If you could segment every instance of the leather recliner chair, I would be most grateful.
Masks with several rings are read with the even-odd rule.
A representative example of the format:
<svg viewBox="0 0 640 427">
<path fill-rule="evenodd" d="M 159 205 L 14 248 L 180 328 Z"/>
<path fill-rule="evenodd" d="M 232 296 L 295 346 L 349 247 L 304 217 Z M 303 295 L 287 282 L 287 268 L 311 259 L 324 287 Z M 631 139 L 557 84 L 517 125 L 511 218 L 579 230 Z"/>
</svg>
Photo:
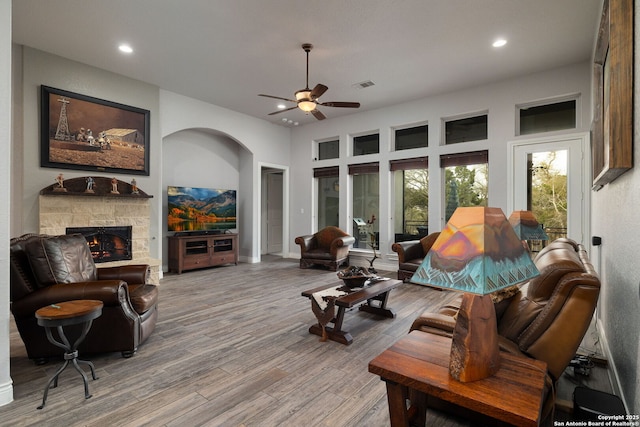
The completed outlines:
<svg viewBox="0 0 640 427">
<path fill-rule="evenodd" d="M 555 398 L 552 389 L 576 353 L 592 320 L 599 296 L 601 282 L 584 248 L 571 239 L 562 238 L 554 241 L 540 251 L 533 261 L 541 274 L 531 279 L 512 295 L 494 299 L 500 346 L 501 350 L 546 362 L 550 381 L 542 413 L 542 420 L 551 413 Z M 461 297 L 433 312 L 426 311 L 413 322 L 410 329 L 451 336 L 455 323 Z"/>
<path fill-rule="evenodd" d="M 81 354 L 88 353 L 121 352 L 124 358 L 132 356 L 153 331 L 157 320 L 158 288 L 154 285 L 145 283 L 149 274 L 147 265 L 134 265 L 114 267 L 96 268 L 86 238 L 80 234 L 56 236 L 28 234 L 10 240 L 10 291 L 11 309 L 18 330 L 26 348 L 28 357 L 41 364 L 49 358 L 62 356 L 63 351 L 49 342 L 44 329 L 36 323 L 35 311 L 42 307 L 59 302 L 82 299 L 101 300 L 104 305 L 101 316 L 94 320 L 90 331 L 78 349 Z M 65 326 L 65 332 L 72 343 L 80 333 L 80 325 Z"/>
<path fill-rule="evenodd" d="M 410 280 L 413 275 L 422 262 L 427 253 L 440 234 L 440 232 L 434 232 L 418 240 L 407 241 L 403 242 L 397 242 L 392 245 L 392 250 L 398 254 L 398 264 L 397 279 L 403 281 Z"/>
<path fill-rule="evenodd" d="M 334 226 L 328 226 L 312 235 L 308 235 L 296 237 L 295 243 L 299 245 L 301 250 L 300 268 L 307 268 L 315 264 L 323 265 L 328 267 L 335 272 L 338 267 L 344 264 L 348 264 L 349 258 L 349 246 L 355 243 L 355 238 L 351 236 L 339 228 Z"/>
</svg>

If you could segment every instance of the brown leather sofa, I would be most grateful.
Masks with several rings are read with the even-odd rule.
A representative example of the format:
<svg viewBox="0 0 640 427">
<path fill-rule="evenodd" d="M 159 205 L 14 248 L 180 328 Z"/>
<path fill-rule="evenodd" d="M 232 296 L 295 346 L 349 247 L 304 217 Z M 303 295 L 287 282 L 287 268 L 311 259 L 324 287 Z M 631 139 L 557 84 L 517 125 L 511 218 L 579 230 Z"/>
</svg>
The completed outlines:
<svg viewBox="0 0 640 427">
<path fill-rule="evenodd" d="M 583 246 L 570 239 L 562 238 L 554 241 L 540 251 L 534 261 L 541 275 L 530 280 L 512 295 L 494 299 L 501 350 L 546 362 L 550 380 L 547 396 L 543 410 L 543 419 L 551 413 L 555 397 L 552 392 L 557 381 L 575 355 L 592 319 L 600 293 L 600 280 L 590 261 L 587 253 Z M 419 316 L 412 324 L 411 329 L 450 336 L 455 324 L 455 320 L 461 297 L 433 312 L 428 311 Z"/>
<path fill-rule="evenodd" d="M 34 312 L 42 307 L 59 302 L 82 299 L 101 300 L 104 305 L 101 316 L 94 320 L 89 333 L 79 347 L 80 354 L 90 353 L 121 352 L 124 358 L 132 356 L 153 331 L 157 320 L 158 289 L 155 285 L 147 284 L 148 266 L 142 265 L 96 268 L 85 237 L 79 234 L 58 236 L 28 234 L 10 240 L 10 291 L 11 309 L 18 330 L 26 348 L 28 357 L 42 364 L 47 358 L 62 356 L 63 350 L 51 344 L 46 338 L 45 329 L 37 324 Z M 65 332 L 72 343 L 80 333 L 80 325 L 65 326 Z"/>
<path fill-rule="evenodd" d="M 338 267 L 349 262 L 349 246 L 355 243 L 355 238 L 349 235 L 336 226 L 328 226 L 312 235 L 308 235 L 296 237 L 295 243 L 299 245 L 301 251 L 300 268 L 307 268 L 317 264 L 329 267 L 331 270 L 336 271 Z"/>
<path fill-rule="evenodd" d="M 438 232 L 434 232 L 418 240 L 407 241 L 403 242 L 397 242 L 392 245 L 392 250 L 398 254 L 398 263 L 399 265 L 397 275 L 398 280 L 405 281 L 411 279 L 411 278 L 421 263 L 440 233 Z"/>
</svg>

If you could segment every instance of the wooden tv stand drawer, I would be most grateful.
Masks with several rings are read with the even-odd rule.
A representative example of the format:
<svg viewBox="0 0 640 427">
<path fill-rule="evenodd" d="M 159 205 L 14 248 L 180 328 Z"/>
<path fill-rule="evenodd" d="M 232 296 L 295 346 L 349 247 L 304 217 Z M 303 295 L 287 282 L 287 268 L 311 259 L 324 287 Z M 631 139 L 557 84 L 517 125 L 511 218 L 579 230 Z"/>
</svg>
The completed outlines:
<svg viewBox="0 0 640 427">
<path fill-rule="evenodd" d="M 207 256 L 189 256 L 184 259 L 182 263 L 182 268 L 178 271 L 180 274 L 181 270 L 188 270 L 207 267 L 211 266 L 210 262 L 210 258 Z M 171 266 L 170 269 L 171 271 Z"/>
<path fill-rule="evenodd" d="M 234 253 L 230 252 L 224 255 L 214 255 L 211 259 L 212 265 L 219 265 L 233 263 L 237 264 Z"/>
<path fill-rule="evenodd" d="M 184 271 L 232 263 L 237 265 L 238 259 L 238 234 L 234 233 L 221 234 L 203 234 L 172 236 L 168 237 L 169 241 L 169 271 L 180 274 Z"/>
</svg>

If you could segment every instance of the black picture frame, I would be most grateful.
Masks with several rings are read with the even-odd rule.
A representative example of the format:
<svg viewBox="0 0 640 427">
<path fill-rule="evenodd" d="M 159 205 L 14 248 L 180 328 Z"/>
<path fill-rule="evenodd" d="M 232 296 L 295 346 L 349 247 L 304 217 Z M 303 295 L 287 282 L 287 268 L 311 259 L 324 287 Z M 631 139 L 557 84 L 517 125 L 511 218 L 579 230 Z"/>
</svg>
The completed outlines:
<svg viewBox="0 0 640 427">
<path fill-rule="evenodd" d="M 41 149 L 41 167 L 81 170 L 93 172 L 108 172 L 149 176 L 150 172 L 149 160 L 150 142 L 150 111 L 47 86 L 41 85 L 40 97 L 41 111 L 40 129 Z"/>
</svg>

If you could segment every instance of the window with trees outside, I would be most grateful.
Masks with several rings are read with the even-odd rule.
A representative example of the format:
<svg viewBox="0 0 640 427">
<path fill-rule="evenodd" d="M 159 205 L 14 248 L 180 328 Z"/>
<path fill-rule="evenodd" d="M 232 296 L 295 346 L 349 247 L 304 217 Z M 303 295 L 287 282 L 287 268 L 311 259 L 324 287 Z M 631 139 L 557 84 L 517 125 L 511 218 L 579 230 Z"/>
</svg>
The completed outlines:
<svg viewBox="0 0 640 427">
<path fill-rule="evenodd" d="M 428 234 L 428 157 L 407 159 L 390 161 L 390 169 L 393 175 L 395 201 L 394 199 L 394 242 L 418 239 Z"/>
<path fill-rule="evenodd" d="M 444 169 L 445 177 L 444 183 L 445 187 L 445 220 L 447 222 L 457 207 L 464 206 L 488 206 L 488 150 L 482 151 L 441 155 L 440 160 L 440 166 Z"/>
<path fill-rule="evenodd" d="M 379 166 L 378 162 L 372 163 L 349 165 L 349 173 L 352 177 L 352 198 L 353 202 L 352 211 L 353 225 L 352 236 L 356 238 L 356 242 L 352 247 L 362 249 L 379 249 Z"/>
<path fill-rule="evenodd" d="M 317 218 L 319 230 L 327 226 L 339 226 L 339 166 L 319 168 L 314 169 L 314 176 L 317 180 L 317 204 Z"/>
<path fill-rule="evenodd" d="M 527 209 L 532 212 L 549 237 L 550 241 L 567 236 L 568 195 L 567 190 L 567 158 L 568 154 L 567 150 L 530 153 L 528 155 Z M 544 242 L 540 241 L 532 241 L 532 250 L 535 252 L 540 250 Z"/>
</svg>

